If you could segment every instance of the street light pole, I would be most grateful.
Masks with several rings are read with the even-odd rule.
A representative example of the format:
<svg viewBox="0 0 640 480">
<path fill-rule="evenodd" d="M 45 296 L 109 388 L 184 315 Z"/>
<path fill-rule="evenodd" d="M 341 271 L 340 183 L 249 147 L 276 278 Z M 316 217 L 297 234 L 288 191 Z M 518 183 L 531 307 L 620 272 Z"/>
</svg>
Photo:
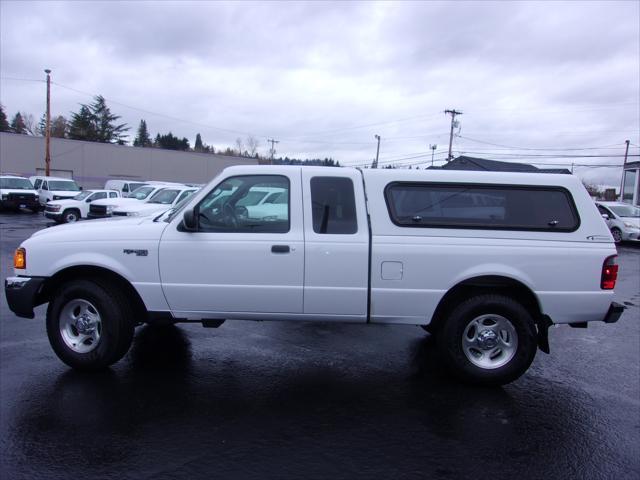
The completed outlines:
<svg viewBox="0 0 640 480">
<path fill-rule="evenodd" d="M 377 169 L 378 165 L 379 154 L 380 144 L 380 140 L 381 138 L 378 134 L 374 135 L 374 138 L 377 139 L 377 147 L 376 158 L 372 167 L 372 168 Z"/>
<path fill-rule="evenodd" d="M 433 168 L 434 164 L 434 159 L 435 151 L 437 148 L 437 144 L 433 144 L 432 146 L 430 143 L 429 147 L 432 151 L 432 163 L 431 165 Z"/>
<path fill-rule="evenodd" d="M 47 75 L 46 109 L 45 144 L 45 176 L 50 176 L 50 164 L 51 160 L 50 151 L 50 77 L 51 71 L 49 68 L 44 70 Z"/>
<path fill-rule="evenodd" d="M 629 148 L 630 140 L 625 141 L 626 145 L 625 156 L 624 155 L 623 168 L 621 182 L 620 193 L 620 197 L 619 201 L 622 202 L 624 201 L 624 191 L 625 169 L 626 165 L 628 156 L 628 152 Z"/>
</svg>

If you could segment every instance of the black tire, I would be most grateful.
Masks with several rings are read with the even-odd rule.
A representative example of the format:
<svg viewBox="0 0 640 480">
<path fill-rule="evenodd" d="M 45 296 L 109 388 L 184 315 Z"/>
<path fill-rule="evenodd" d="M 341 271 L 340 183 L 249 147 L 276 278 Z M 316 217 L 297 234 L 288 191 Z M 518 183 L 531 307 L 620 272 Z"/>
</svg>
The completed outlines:
<svg viewBox="0 0 640 480">
<path fill-rule="evenodd" d="M 55 294 L 47 309 L 47 332 L 50 343 L 57 356 L 65 363 L 75 369 L 87 371 L 101 370 L 118 361 L 125 355 L 131 345 L 134 331 L 133 316 L 130 306 L 130 302 L 123 293 L 116 288 L 105 283 L 86 280 L 73 280 L 62 285 Z M 64 309 L 69 303 L 78 300 L 88 302 L 94 307 L 101 319 L 100 337 L 91 351 L 80 353 L 68 346 L 63 337 L 60 326 Z"/>
<path fill-rule="evenodd" d="M 76 209 L 68 209 L 63 211 L 63 213 L 61 217 L 62 219 L 62 223 L 74 223 L 80 219 L 81 217 L 80 212 Z"/>
<path fill-rule="evenodd" d="M 521 304 L 507 296 L 488 294 L 483 294 L 468 299 L 454 308 L 440 329 L 436 338 L 439 350 L 450 370 L 459 378 L 468 383 L 491 386 L 506 384 L 519 378 L 530 366 L 537 351 L 537 336 L 533 318 Z M 491 360 L 490 352 L 479 348 L 475 349 L 479 355 L 488 355 L 489 362 L 495 361 L 495 366 L 489 367 L 480 366 L 469 359 L 463 347 L 465 332 L 474 320 L 480 319 L 484 315 L 495 315 L 507 320 L 515 331 L 517 344 L 509 355 L 503 352 L 498 355 L 496 360 Z M 505 365 L 500 365 L 500 361 L 505 361 Z M 490 324 L 491 317 L 487 317 Z"/>
<path fill-rule="evenodd" d="M 613 237 L 616 244 L 620 244 L 622 241 L 622 232 L 617 228 L 612 228 L 611 231 Z"/>
</svg>

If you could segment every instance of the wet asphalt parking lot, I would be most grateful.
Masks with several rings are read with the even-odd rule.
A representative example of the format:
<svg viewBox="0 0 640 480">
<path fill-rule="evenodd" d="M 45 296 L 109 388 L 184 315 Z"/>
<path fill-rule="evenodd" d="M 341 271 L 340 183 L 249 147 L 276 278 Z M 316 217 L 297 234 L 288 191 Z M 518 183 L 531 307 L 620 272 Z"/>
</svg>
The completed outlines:
<svg viewBox="0 0 640 480">
<path fill-rule="evenodd" d="M 486 389 L 463 386 L 450 379 L 436 353 L 432 339 L 417 327 L 264 322 L 227 322 L 218 329 L 205 329 L 197 325 L 162 328 L 138 327 L 132 348 L 125 358 L 103 374 L 79 374 L 62 364 L 50 349 L 45 332 L 44 307 L 39 307 L 34 320 L 20 319 L 8 310 L 3 292 L 0 309 L 0 479 L 65 478 L 162 479 L 185 478 L 307 478 L 591 478 L 640 479 L 640 247 L 626 245 L 619 248 L 620 272 L 615 299 L 629 307 L 616 325 L 591 324 L 588 329 L 554 328 L 550 331 L 551 356 L 539 352 L 530 370 L 520 380 L 501 388 Z M 11 252 L 35 230 L 53 225 L 41 215 L 2 213 L 0 217 L 0 253 L 3 279 L 11 273 Z"/>
</svg>

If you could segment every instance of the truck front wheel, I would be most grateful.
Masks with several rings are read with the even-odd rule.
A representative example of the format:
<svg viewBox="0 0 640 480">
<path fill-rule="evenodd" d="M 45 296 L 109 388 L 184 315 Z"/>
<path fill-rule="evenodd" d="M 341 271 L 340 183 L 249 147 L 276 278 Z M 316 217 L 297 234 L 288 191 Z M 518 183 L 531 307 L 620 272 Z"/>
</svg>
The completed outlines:
<svg viewBox="0 0 640 480">
<path fill-rule="evenodd" d="M 105 368 L 121 359 L 127 352 L 131 344 L 134 330 L 133 317 L 126 297 L 117 289 L 105 283 L 85 280 L 73 280 L 62 285 L 55 294 L 47 309 L 47 334 L 53 350 L 62 361 L 73 368 L 81 370 L 97 370 Z"/>
<path fill-rule="evenodd" d="M 450 369 L 461 379 L 470 383 L 488 385 L 500 385 L 508 383 L 518 378 L 528 369 L 534 358 L 537 350 L 536 333 L 534 322 L 531 316 L 522 305 L 510 297 L 500 295 L 486 294 L 472 297 L 455 307 L 437 335 L 438 346 Z"/>
</svg>

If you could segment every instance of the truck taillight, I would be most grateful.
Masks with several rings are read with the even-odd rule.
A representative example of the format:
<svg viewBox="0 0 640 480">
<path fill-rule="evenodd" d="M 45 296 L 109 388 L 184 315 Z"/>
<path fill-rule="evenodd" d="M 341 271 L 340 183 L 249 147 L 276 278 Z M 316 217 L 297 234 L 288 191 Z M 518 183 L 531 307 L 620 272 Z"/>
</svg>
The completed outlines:
<svg viewBox="0 0 640 480">
<path fill-rule="evenodd" d="M 608 290 L 614 289 L 617 278 L 618 270 L 618 266 L 616 263 L 616 255 L 608 257 L 604 262 L 602 267 L 601 284 L 601 289 Z"/>
<path fill-rule="evenodd" d="M 16 250 L 14 254 L 14 268 L 19 269 L 25 269 L 26 267 L 26 250 L 21 247 L 17 249 Z"/>
</svg>

